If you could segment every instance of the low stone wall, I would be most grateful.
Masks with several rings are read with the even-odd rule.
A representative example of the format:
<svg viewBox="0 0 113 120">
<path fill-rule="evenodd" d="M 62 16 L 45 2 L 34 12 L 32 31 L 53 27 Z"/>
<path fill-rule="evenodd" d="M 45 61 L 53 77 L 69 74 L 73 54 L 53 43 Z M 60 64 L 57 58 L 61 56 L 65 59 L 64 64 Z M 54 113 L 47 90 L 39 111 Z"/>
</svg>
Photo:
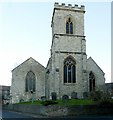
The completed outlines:
<svg viewBox="0 0 113 120">
<path fill-rule="evenodd" d="M 7 105 L 3 106 L 3 110 L 4 109 L 15 111 L 26 113 L 37 114 L 37 115 L 52 116 L 71 116 L 86 115 L 112 115 L 113 113 L 113 106 L 107 106 L 91 105 L 79 105 L 67 107 L 65 106 L 59 106 L 55 105 L 45 106 L 39 105 L 41 106 L 37 105 L 20 105 L 14 104 L 16 105 Z"/>
<path fill-rule="evenodd" d="M 67 116 L 68 115 L 68 111 L 67 107 L 59 106 L 54 106 L 56 105 L 49 106 L 35 105 L 23 105 L 25 104 L 21 105 L 13 104 L 15 105 L 7 105 L 3 106 L 3 109 L 5 109 L 19 112 L 28 113 L 40 115 L 49 116 Z"/>
<path fill-rule="evenodd" d="M 107 105 L 102 106 L 100 105 L 76 105 L 78 106 L 74 106 L 68 107 L 68 116 L 84 115 L 112 115 L 113 113 L 113 106 Z"/>
</svg>

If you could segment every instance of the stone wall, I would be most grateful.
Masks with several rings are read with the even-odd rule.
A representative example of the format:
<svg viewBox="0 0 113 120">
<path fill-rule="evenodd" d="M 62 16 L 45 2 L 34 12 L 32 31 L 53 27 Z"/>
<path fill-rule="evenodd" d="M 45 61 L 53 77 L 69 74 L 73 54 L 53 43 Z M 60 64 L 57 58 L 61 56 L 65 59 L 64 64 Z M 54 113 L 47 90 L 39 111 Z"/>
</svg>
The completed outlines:
<svg viewBox="0 0 113 120">
<path fill-rule="evenodd" d="M 89 87 L 88 74 L 91 70 L 95 73 L 96 81 L 96 87 L 99 88 L 104 85 L 105 81 L 103 72 L 95 62 L 91 59 L 87 60 L 86 47 L 86 42 L 84 34 L 84 18 L 85 8 L 83 5 L 79 7 L 78 5 L 73 6 L 69 3 L 67 7 L 64 3 L 60 5 L 59 3 L 55 3 L 54 8 L 51 27 L 52 27 L 52 38 L 51 55 L 47 67 L 47 69 L 44 67 L 39 63 L 32 58 L 29 59 L 24 62 L 12 70 L 12 84 L 11 88 L 12 102 L 15 103 L 19 102 L 22 98 L 26 101 L 30 101 L 28 100 L 32 98 L 37 99 L 41 99 L 42 96 L 46 96 L 47 99 L 51 99 L 51 93 L 55 92 L 57 95 L 57 99 L 60 99 L 63 95 L 67 95 L 70 97 L 73 92 L 76 93 L 78 98 L 83 98 L 83 93 L 89 91 Z M 70 83 L 64 84 L 64 70 L 63 72 L 64 63 L 65 59 L 69 56 L 73 58 L 76 64 L 76 83 Z M 31 71 L 35 74 L 36 78 L 36 91 L 33 95 L 29 92 L 25 92 L 25 84 L 26 74 L 30 71 Z M 71 22 L 73 22 L 73 34 L 66 33 L 66 23 L 69 18 L 71 18 Z"/>
<path fill-rule="evenodd" d="M 51 117 L 66 116 L 71 116 L 86 115 L 112 115 L 113 111 L 113 106 L 107 105 L 103 106 L 95 105 L 79 105 L 67 107 L 65 106 L 54 106 L 56 105 L 49 106 L 29 105 L 18 105 L 14 104 L 16 105 L 11 105 L 3 106 L 3 109 L 11 110 L 19 112 L 33 114 L 46 116 Z"/>
<path fill-rule="evenodd" d="M 25 61 L 25 62 L 21 64 L 12 71 L 12 82 L 11 89 L 12 99 L 12 103 L 16 103 L 20 101 L 22 98 L 25 101 L 29 101 L 29 99 L 33 97 L 35 99 L 39 99 L 42 97 L 40 96 L 45 96 L 45 77 L 46 69 L 36 61 L 33 59 L 31 58 Z M 30 92 L 31 91 L 27 92 L 25 90 L 26 86 L 25 82 L 26 80 L 26 76 L 29 71 L 31 71 L 35 74 L 36 80 L 36 82 L 35 86 L 36 90 L 33 94 L 32 96 Z"/>
<path fill-rule="evenodd" d="M 58 106 L 43 106 L 39 105 L 41 106 L 37 105 L 39 106 L 35 105 L 18 105 L 14 104 L 16 105 L 8 105 L 3 107 L 3 109 L 14 111 L 25 113 L 36 114 L 36 115 L 51 116 L 67 116 L 67 108 L 66 107 Z"/>
<path fill-rule="evenodd" d="M 68 17 L 70 16 L 73 20 L 74 24 L 75 22 L 74 27 L 74 34 L 79 35 L 83 35 L 84 33 L 84 17 L 85 7 L 81 6 L 83 7 L 75 7 L 77 6 L 73 7 L 69 5 L 69 6 L 62 5 L 56 4 L 55 5 L 53 13 L 52 21 L 53 35 L 56 34 L 65 34 L 66 32 L 65 26 L 67 17 Z M 60 23 L 62 24 L 59 24 Z"/>
<path fill-rule="evenodd" d="M 95 84 L 96 90 L 102 90 L 103 89 L 105 85 L 105 81 L 104 74 L 105 74 L 101 69 L 91 57 L 87 60 L 87 70 L 88 72 L 92 71 L 95 77 Z"/>
<path fill-rule="evenodd" d="M 86 52 L 86 42 L 84 34 L 84 16 L 85 10 L 84 6 L 78 7 L 77 5 L 73 6 L 70 4 L 67 6 L 64 4 L 59 5 L 58 3 L 55 3 L 52 20 L 52 37 L 51 56 L 51 65 L 49 65 L 50 73 L 48 79 L 49 77 L 49 95 L 47 96 L 50 96 L 52 92 L 56 92 L 59 100 L 63 95 L 67 95 L 70 97 L 73 92 L 77 93 L 77 97 L 79 98 L 83 98 L 83 92 L 87 92 L 87 79 L 85 75 L 84 76 L 83 71 L 86 71 L 86 63 L 87 59 Z M 63 69 L 64 65 L 64 60 L 70 56 L 74 59 L 74 60 L 76 63 L 76 83 L 70 83 L 64 84 L 64 73 Z M 70 17 L 73 24 L 73 34 L 67 34 L 66 31 L 66 22 Z"/>
</svg>

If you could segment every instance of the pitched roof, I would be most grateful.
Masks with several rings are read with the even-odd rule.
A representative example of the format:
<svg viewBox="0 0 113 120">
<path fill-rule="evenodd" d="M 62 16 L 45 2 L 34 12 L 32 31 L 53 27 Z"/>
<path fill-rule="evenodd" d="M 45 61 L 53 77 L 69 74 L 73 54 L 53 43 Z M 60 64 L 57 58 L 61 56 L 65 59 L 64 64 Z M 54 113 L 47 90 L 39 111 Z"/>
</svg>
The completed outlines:
<svg viewBox="0 0 113 120">
<path fill-rule="evenodd" d="M 12 70 L 13 71 L 26 62 L 30 60 L 32 60 L 39 64 L 40 65 L 44 68 L 46 68 L 37 61 L 31 57 L 29 58 L 19 65 Z"/>
<path fill-rule="evenodd" d="M 98 65 L 92 58 L 93 57 L 89 57 L 88 60 L 92 60 L 95 65 L 103 72 L 104 75 L 105 73 L 103 71 Z"/>
<path fill-rule="evenodd" d="M 105 83 L 105 87 L 106 86 L 109 88 L 113 89 L 113 82 L 109 83 Z"/>
<path fill-rule="evenodd" d="M 3 91 L 9 91 L 10 90 L 10 86 L 8 86 L 0 85 L 0 90 Z"/>
<path fill-rule="evenodd" d="M 105 83 L 105 86 L 106 90 L 110 91 L 111 93 L 113 90 L 113 83 Z"/>
</svg>

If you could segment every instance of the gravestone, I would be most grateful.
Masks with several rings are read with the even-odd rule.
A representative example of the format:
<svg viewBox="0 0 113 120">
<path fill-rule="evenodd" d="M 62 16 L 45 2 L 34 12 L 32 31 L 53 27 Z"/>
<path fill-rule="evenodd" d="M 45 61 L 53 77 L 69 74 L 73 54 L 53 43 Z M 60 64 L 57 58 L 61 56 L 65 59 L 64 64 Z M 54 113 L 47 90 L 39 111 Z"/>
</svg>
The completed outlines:
<svg viewBox="0 0 113 120">
<path fill-rule="evenodd" d="M 62 98 L 62 100 L 68 100 L 69 98 L 69 96 L 67 95 L 63 95 Z"/>
<path fill-rule="evenodd" d="M 52 100 L 57 100 L 57 96 L 56 92 L 52 92 L 51 94 L 52 98 Z"/>
<path fill-rule="evenodd" d="M 83 92 L 83 98 L 86 99 L 88 98 L 88 92 Z"/>
<path fill-rule="evenodd" d="M 45 96 L 41 96 L 41 100 L 44 101 L 46 100 L 46 97 Z"/>
<path fill-rule="evenodd" d="M 71 95 L 71 99 L 77 99 L 77 93 L 76 92 L 72 92 Z"/>
</svg>

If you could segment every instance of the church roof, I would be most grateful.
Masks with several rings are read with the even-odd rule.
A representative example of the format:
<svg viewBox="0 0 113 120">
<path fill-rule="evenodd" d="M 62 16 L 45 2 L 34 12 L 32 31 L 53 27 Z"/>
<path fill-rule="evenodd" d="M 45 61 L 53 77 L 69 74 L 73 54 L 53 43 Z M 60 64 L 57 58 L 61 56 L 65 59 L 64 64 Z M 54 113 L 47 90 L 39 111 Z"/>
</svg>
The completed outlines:
<svg viewBox="0 0 113 120">
<path fill-rule="evenodd" d="M 105 87 L 106 86 L 109 88 L 113 89 L 113 82 L 109 83 L 105 83 Z"/>
<path fill-rule="evenodd" d="M 10 91 L 10 86 L 8 86 L 0 85 L 0 91 Z"/>
<path fill-rule="evenodd" d="M 23 64 L 30 60 L 34 61 L 40 65 L 44 68 L 47 69 L 37 61 L 31 57 L 29 58 L 19 65 L 12 70 L 13 71 L 19 67 Z"/>
<path fill-rule="evenodd" d="M 112 92 L 113 95 L 113 82 L 109 83 L 105 83 L 105 87 L 107 91 Z"/>
<path fill-rule="evenodd" d="M 103 71 L 98 65 L 92 58 L 93 57 L 89 57 L 88 60 L 94 61 L 92 62 L 101 70 L 104 75 L 105 73 Z"/>
</svg>

